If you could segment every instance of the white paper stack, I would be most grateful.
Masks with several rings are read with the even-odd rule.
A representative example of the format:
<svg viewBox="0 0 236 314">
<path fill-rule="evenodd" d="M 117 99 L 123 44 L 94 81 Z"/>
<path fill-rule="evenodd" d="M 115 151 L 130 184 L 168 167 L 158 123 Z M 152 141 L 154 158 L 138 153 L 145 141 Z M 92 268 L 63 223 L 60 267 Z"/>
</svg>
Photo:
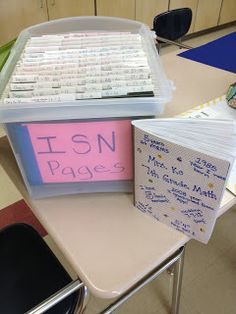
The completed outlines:
<svg viewBox="0 0 236 314">
<path fill-rule="evenodd" d="M 4 93 L 4 102 L 8 104 L 14 103 L 49 102 L 54 102 L 73 101 L 85 99 L 101 99 L 119 97 L 154 97 L 154 88 L 153 81 L 141 35 L 128 32 L 106 32 L 82 32 L 48 35 L 44 35 L 36 37 L 31 37 L 28 41 L 8 85 L 6 93 Z"/>
<path fill-rule="evenodd" d="M 212 233 L 220 204 L 226 185 L 227 179 L 236 156 L 236 141 L 235 122 L 231 120 L 187 119 L 155 119 L 153 120 L 141 120 L 133 122 L 135 129 L 135 204 L 137 208 L 192 238 L 207 243 Z"/>
</svg>

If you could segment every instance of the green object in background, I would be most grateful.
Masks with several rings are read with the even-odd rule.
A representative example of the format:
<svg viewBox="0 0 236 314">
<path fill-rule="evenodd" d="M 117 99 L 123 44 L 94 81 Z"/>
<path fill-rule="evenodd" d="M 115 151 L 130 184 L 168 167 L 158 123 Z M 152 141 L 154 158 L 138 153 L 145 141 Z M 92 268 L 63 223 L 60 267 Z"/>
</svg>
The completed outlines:
<svg viewBox="0 0 236 314">
<path fill-rule="evenodd" d="M 2 69 L 4 65 L 7 60 L 10 53 L 11 49 L 15 42 L 15 40 L 12 40 L 12 41 L 6 44 L 1 47 L 0 48 L 0 72 L 1 70 Z"/>
<path fill-rule="evenodd" d="M 235 83 L 231 85 L 230 86 L 226 95 L 226 99 L 228 103 L 229 106 L 233 108 L 236 108 L 236 83 Z"/>
</svg>

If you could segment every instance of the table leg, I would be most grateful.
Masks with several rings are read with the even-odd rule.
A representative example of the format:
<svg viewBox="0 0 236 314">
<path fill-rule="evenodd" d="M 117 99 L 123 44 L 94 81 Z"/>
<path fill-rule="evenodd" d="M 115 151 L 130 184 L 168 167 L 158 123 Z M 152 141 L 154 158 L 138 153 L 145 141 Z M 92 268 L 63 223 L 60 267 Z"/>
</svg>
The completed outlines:
<svg viewBox="0 0 236 314">
<path fill-rule="evenodd" d="M 86 308 L 89 301 L 90 295 L 90 293 L 87 287 L 85 285 L 83 288 L 83 301 L 79 304 L 78 305 L 77 309 L 76 314 L 85 313 L 86 313 Z"/>
<path fill-rule="evenodd" d="M 184 246 L 181 254 L 178 259 L 173 266 L 174 266 L 174 279 L 173 286 L 172 299 L 171 314 L 178 314 L 179 312 L 180 297 L 181 293 L 182 279 L 183 275 L 184 257 L 184 250 L 185 252 Z"/>
<path fill-rule="evenodd" d="M 164 271 L 173 265 L 176 265 L 174 279 L 173 287 L 172 302 L 172 314 L 178 314 L 179 303 L 180 297 L 181 287 L 181 283 L 183 268 L 183 257 L 184 247 L 182 247 L 176 252 L 168 259 L 159 266 L 144 278 L 138 282 L 135 286 L 132 287 L 117 300 L 106 308 L 99 314 L 109 314 L 116 310 L 120 306 L 128 300 L 132 296 L 143 287 L 147 284 L 154 280 Z"/>
</svg>

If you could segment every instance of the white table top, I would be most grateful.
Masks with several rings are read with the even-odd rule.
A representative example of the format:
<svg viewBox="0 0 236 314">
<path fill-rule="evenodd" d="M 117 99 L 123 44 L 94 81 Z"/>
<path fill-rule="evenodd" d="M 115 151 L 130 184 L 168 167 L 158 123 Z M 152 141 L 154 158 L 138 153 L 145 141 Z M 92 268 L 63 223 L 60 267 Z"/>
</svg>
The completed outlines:
<svg viewBox="0 0 236 314">
<path fill-rule="evenodd" d="M 8 146 L 4 142 L 0 147 L 2 157 L 0 162 L 28 201 L 35 214 L 43 224 L 91 292 L 95 295 L 102 298 L 111 298 L 120 295 L 157 266 L 180 247 L 188 241 L 188 237 L 141 213 L 132 205 L 132 194 L 118 193 L 87 194 L 29 201 L 24 187 L 15 166 Z M 189 109 L 198 104 L 219 96 L 225 93 L 229 85 L 235 80 L 235 76 L 228 72 L 219 70 L 178 57 L 171 53 L 162 57 L 168 78 L 174 81 L 177 89 L 172 103 L 166 106 L 165 116 L 172 116 Z M 236 199 L 230 192 L 226 191 L 221 205 L 220 214 L 236 204 Z"/>
<path fill-rule="evenodd" d="M 173 99 L 166 107 L 163 117 L 173 117 L 173 116 L 181 113 L 215 98 L 226 94 L 228 88 L 230 84 L 234 83 L 236 79 L 236 75 L 233 73 L 212 67 L 177 56 L 175 52 L 172 52 L 161 56 L 161 60 L 168 78 L 174 82 L 176 89 L 173 94 Z M 183 51 L 181 48 L 178 53 Z"/>
</svg>

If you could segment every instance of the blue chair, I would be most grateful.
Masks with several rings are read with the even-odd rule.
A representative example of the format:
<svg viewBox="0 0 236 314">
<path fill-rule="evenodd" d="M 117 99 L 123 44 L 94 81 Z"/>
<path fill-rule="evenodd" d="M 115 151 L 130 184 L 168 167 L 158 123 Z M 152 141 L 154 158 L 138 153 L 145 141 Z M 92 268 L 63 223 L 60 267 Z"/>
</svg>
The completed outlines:
<svg viewBox="0 0 236 314">
<path fill-rule="evenodd" d="M 191 48 L 190 46 L 184 45 L 180 43 L 181 38 L 189 31 L 191 25 L 192 17 L 192 12 L 190 8 L 179 8 L 181 9 L 176 9 L 165 12 L 158 15 L 154 17 L 153 24 L 153 29 L 156 35 L 158 43 L 166 42 L 167 43 L 175 44 L 181 47 L 187 48 Z"/>
</svg>

